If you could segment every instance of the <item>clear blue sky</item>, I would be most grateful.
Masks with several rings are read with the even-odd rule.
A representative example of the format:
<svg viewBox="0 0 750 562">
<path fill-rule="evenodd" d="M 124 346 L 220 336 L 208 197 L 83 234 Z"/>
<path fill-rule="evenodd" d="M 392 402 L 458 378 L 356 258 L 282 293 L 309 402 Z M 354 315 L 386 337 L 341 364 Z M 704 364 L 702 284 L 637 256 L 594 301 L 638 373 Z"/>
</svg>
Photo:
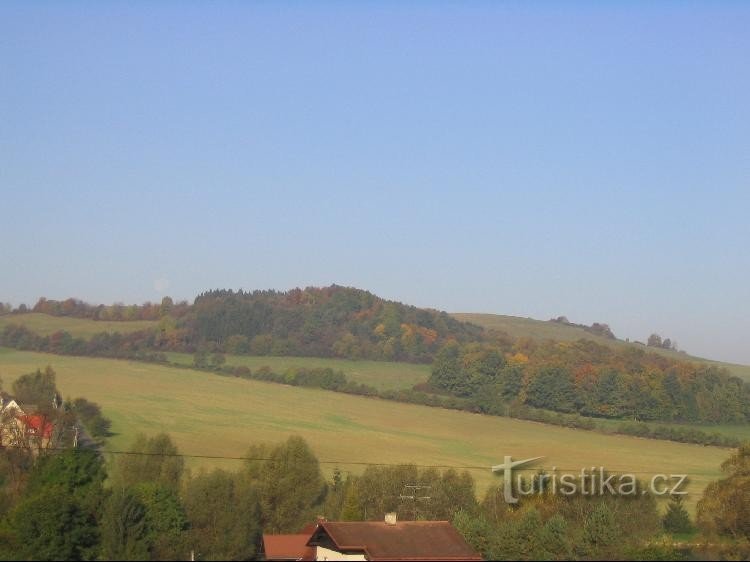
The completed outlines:
<svg viewBox="0 0 750 562">
<path fill-rule="evenodd" d="M 746 2 L 486 2 L 215 3 L 195 2 L 21 2 L 0 3 L 0 300 L 33 304 L 40 295 L 100 302 L 159 300 L 163 294 L 189 299 L 206 288 L 278 288 L 336 283 L 366 288 L 384 297 L 447 310 L 494 312 L 545 319 L 562 314 L 577 322 L 608 321 L 618 336 L 644 339 L 655 330 L 693 353 L 750 364 L 750 4 Z"/>
</svg>

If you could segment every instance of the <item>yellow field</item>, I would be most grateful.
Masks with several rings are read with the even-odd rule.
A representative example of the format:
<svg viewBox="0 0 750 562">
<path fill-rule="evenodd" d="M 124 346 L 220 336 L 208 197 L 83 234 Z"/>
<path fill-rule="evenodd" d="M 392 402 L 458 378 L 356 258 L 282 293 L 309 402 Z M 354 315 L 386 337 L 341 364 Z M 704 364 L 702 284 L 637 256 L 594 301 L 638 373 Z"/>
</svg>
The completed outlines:
<svg viewBox="0 0 750 562">
<path fill-rule="evenodd" d="M 373 387 L 379 391 L 390 390 L 410 389 L 416 384 L 425 382 L 430 378 L 431 365 L 396 362 L 308 357 L 284 356 L 260 356 L 226 355 L 226 366 L 246 366 L 252 370 L 265 366 L 269 367 L 273 372 L 282 373 L 291 368 L 329 368 L 342 371 L 348 380 Z M 182 353 L 169 352 L 167 355 L 169 362 L 190 368 L 193 363 L 193 355 Z"/>
<path fill-rule="evenodd" d="M 488 467 L 502 461 L 504 454 L 519 458 L 544 456 L 543 466 L 575 471 L 585 466 L 603 466 L 611 471 L 636 472 L 642 478 L 654 473 L 688 473 L 692 480 L 691 505 L 708 482 L 720 476 L 719 465 L 730 453 L 725 449 L 608 435 L 509 419 L 345 395 L 339 393 L 238 379 L 180 368 L 105 359 L 67 357 L 0 349 L 0 376 L 8 389 L 16 376 L 49 364 L 58 372 L 58 385 L 66 397 L 84 396 L 101 404 L 105 414 L 112 419 L 115 434 L 108 447 L 116 450 L 126 448 L 136 432 L 170 432 L 184 454 L 242 456 L 251 442 L 282 440 L 294 433 L 307 439 L 329 474 L 337 464 L 344 471 L 360 472 L 364 467 L 348 462 L 413 463 L 424 465 L 470 466 L 481 491 L 495 480 Z M 191 466 L 232 466 L 239 461 L 204 460 L 192 460 Z"/>
<path fill-rule="evenodd" d="M 8 324 L 17 324 L 22 325 L 39 335 L 45 336 L 61 330 L 69 332 L 72 336 L 87 338 L 99 332 L 114 332 L 127 333 L 150 328 L 157 326 L 158 322 L 154 321 L 105 321 L 66 317 L 60 317 L 37 313 L 0 315 L 0 331 Z"/>
</svg>

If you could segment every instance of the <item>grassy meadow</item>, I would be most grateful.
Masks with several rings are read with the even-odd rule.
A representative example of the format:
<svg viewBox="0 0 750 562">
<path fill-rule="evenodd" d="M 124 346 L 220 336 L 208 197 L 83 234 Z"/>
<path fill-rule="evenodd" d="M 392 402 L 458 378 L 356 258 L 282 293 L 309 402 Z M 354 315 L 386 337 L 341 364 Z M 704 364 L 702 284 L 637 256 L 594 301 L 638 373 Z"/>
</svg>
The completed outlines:
<svg viewBox="0 0 750 562">
<path fill-rule="evenodd" d="M 67 317 L 60 317 L 39 313 L 28 313 L 24 314 L 9 314 L 0 316 L 0 330 L 4 329 L 6 325 L 11 324 L 22 325 L 37 334 L 44 336 L 63 330 L 68 332 L 74 337 L 80 337 L 87 338 L 99 332 L 113 332 L 128 333 L 155 327 L 159 323 L 155 321 L 112 321 L 96 320 Z"/>
<path fill-rule="evenodd" d="M 17 376 L 49 364 L 57 371 L 59 388 L 66 397 L 83 396 L 99 403 L 113 422 L 114 434 L 107 447 L 115 451 L 127 448 L 136 433 L 170 432 L 183 453 L 195 455 L 242 456 L 251 442 L 280 441 L 292 434 L 300 434 L 309 442 L 329 475 L 336 465 L 345 471 L 359 472 L 364 468 L 356 463 L 410 463 L 471 468 L 481 492 L 497 480 L 488 469 L 508 454 L 521 458 L 544 455 L 544 467 L 577 470 L 584 466 L 603 466 L 612 471 L 635 472 L 643 479 L 654 473 L 688 473 L 692 480 L 690 502 L 693 506 L 705 484 L 720 476 L 719 464 L 730 454 L 726 449 L 595 433 L 517 420 L 404 404 L 319 390 L 239 379 L 182 368 L 115 360 L 58 356 L 0 348 L 0 374 L 7 389 Z M 216 466 L 231 468 L 238 460 L 192 459 L 189 464 L 194 468 Z"/>
<path fill-rule="evenodd" d="M 604 345 L 617 346 L 630 346 L 656 353 L 675 359 L 705 363 L 725 368 L 732 374 L 750 382 L 750 365 L 743 365 L 727 363 L 703 358 L 695 357 L 677 351 L 647 347 L 641 344 L 619 340 L 614 340 L 593 334 L 578 327 L 551 322 L 518 317 L 494 314 L 470 313 L 453 313 L 452 316 L 459 320 L 472 323 L 488 329 L 501 330 L 516 338 L 521 337 L 527 337 L 538 340 L 575 341 L 579 339 L 589 339 Z"/>
<path fill-rule="evenodd" d="M 349 380 L 376 388 L 380 391 L 406 389 L 411 388 L 418 383 L 426 382 L 430 375 L 430 365 L 379 361 L 305 357 L 293 357 L 226 355 L 226 366 L 246 366 L 252 370 L 265 366 L 269 367 L 273 372 L 282 373 L 291 368 L 329 368 L 342 371 Z M 170 363 L 191 367 L 193 362 L 193 356 L 189 354 L 171 352 L 166 354 Z"/>
<path fill-rule="evenodd" d="M 408 388 L 419 382 L 423 382 L 429 375 L 429 366 L 373 361 L 360 361 L 314 358 L 272 357 L 227 357 L 229 365 L 245 365 L 252 369 L 265 365 L 282 372 L 289 367 L 303 366 L 308 367 L 329 367 L 342 370 L 353 380 L 376 387 L 380 390 Z M 589 333 L 581 328 L 527 318 L 493 314 L 455 313 L 453 317 L 490 329 L 502 330 L 513 337 L 528 337 L 541 340 L 574 341 L 582 338 L 591 339 L 605 345 L 622 346 L 634 346 L 677 359 L 698 361 L 726 368 L 735 375 L 750 382 L 750 365 L 731 364 L 692 356 L 673 351 L 646 347 L 635 343 L 609 339 Z M 38 313 L 0 316 L 0 331 L 9 323 L 21 324 L 39 335 L 48 335 L 60 330 L 65 330 L 75 337 L 87 338 L 96 333 L 104 331 L 126 333 L 151 328 L 159 324 L 155 321 L 103 321 L 65 317 L 59 317 Z M 188 365 L 192 363 L 192 358 L 178 357 L 182 354 L 170 354 L 170 361 Z"/>
</svg>

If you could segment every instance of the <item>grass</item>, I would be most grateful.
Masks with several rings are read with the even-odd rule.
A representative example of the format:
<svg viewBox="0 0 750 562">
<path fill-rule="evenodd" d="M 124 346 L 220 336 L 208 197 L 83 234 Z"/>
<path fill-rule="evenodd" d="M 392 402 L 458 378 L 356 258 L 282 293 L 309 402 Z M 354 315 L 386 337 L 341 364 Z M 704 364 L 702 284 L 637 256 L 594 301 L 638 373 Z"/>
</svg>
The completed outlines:
<svg viewBox="0 0 750 562">
<path fill-rule="evenodd" d="M 6 315 L 0 316 L 0 330 L 4 329 L 6 325 L 11 324 L 22 325 L 39 335 L 45 336 L 61 330 L 65 330 L 75 337 L 88 338 L 97 333 L 106 331 L 111 332 L 129 333 L 154 327 L 159 323 L 155 321 L 110 321 L 83 319 L 70 317 L 58 317 L 40 313 L 26 313 L 28 314 Z"/>
<path fill-rule="evenodd" d="M 380 391 L 391 390 L 409 389 L 418 383 L 426 382 L 430 375 L 430 365 L 377 361 L 336 359 L 332 358 L 256 356 L 226 355 L 226 366 L 248 366 L 252 371 L 267 365 L 273 372 L 282 373 L 288 369 L 297 367 L 312 368 L 331 368 L 335 370 L 341 370 L 349 380 L 376 388 Z M 171 352 L 166 355 L 171 363 L 187 367 L 192 367 L 193 356 L 189 354 Z"/>
<path fill-rule="evenodd" d="M 689 502 L 693 507 L 706 484 L 720 476 L 719 464 L 730 454 L 726 449 L 602 434 L 509 419 L 352 396 L 338 393 L 227 377 L 182 368 L 107 359 L 68 357 L 0 349 L 0 374 L 7 389 L 17 376 L 49 364 L 58 372 L 58 386 L 66 397 L 83 396 L 99 403 L 112 420 L 114 435 L 108 446 L 115 451 L 127 448 L 137 432 L 169 432 L 185 454 L 241 456 L 252 442 L 277 442 L 297 433 L 307 439 L 329 476 L 336 465 L 345 471 L 360 472 L 364 467 L 350 463 L 416 463 L 422 465 L 470 466 L 480 493 L 497 481 L 488 467 L 501 461 L 507 453 L 517 459 L 545 455 L 543 466 L 577 470 L 584 466 L 603 466 L 612 471 L 634 472 L 643 478 L 655 473 L 689 473 L 691 480 Z M 233 467 L 239 461 L 195 459 L 189 465 Z"/>
<path fill-rule="evenodd" d="M 406 388 L 423 381 L 429 376 L 429 368 L 425 366 L 371 361 L 353 361 L 312 358 L 243 358 L 232 364 L 245 364 L 249 367 L 267 365 L 274 369 L 277 360 L 280 371 L 290 366 L 315 366 L 330 367 L 343 370 L 353 380 L 374 386 L 380 390 Z M 471 322 L 488 329 L 502 330 L 514 337 L 528 337 L 541 340 L 574 341 L 582 338 L 591 339 L 605 345 L 616 346 L 634 346 L 645 349 L 642 345 L 597 336 L 577 327 L 526 318 L 491 314 L 457 313 L 452 315 L 460 320 Z M 87 338 L 96 333 L 104 331 L 126 333 L 151 328 L 159 324 L 155 321 L 99 321 L 67 317 L 59 317 L 38 313 L 0 316 L 0 331 L 9 323 L 21 324 L 39 335 L 48 335 L 60 330 L 66 330 L 74 336 Z M 650 348 L 646 349 L 672 358 L 697 361 L 726 368 L 733 374 L 750 382 L 750 366 L 726 363 L 690 356 L 679 352 Z M 180 363 L 188 365 L 192 361 L 179 359 Z"/>
<path fill-rule="evenodd" d="M 582 338 L 592 340 L 604 345 L 619 347 L 628 346 L 639 348 L 675 359 L 700 362 L 725 368 L 732 374 L 750 382 L 750 365 L 743 365 L 727 363 L 696 357 L 677 351 L 647 347 L 642 344 L 620 340 L 614 340 L 592 334 L 578 327 L 551 322 L 518 317 L 492 314 L 468 313 L 456 313 L 451 315 L 462 321 L 470 322 L 488 329 L 501 330 L 516 338 L 527 337 L 538 340 L 575 341 Z"/>
<path fill-rule="evenodd" d="M 750 441 L 750 424 L 723 424 L 719 425 L 694 423 L 696 424 L 673 422 L 649 421 L 645 423 L 650 427 L 654 428 L 659 426 L 666 427 L 696 429 L 709 434 L 717 433 L 725 436 L 732 437 L 745 441 Z M 629 421 L 622 419 L 608 419 L 594 418 L 598 428 L 607 431 L 614 431 L 620 425 Z"/>
</svg>

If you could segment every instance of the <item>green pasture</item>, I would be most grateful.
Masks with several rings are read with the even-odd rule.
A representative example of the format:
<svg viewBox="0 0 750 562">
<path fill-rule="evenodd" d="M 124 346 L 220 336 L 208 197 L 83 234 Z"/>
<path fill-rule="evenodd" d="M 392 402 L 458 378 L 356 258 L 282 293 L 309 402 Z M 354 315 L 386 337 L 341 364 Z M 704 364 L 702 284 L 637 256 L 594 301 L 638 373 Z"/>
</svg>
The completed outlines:
<svg viewBox="0 0 750 562">
<path fill-rule="evenodd" d="M 39 335 L 45 336 L 61 330 L 69 332 L 72 336 L 87 338 L 99 332 L 113 332 L 128 333 L 151 328 L 157 326 L 158 322 L 154 321 L 112 321 L 96 320 L 67 317 L 60 317 L 39 313 L 29 313 L 25 314 L 11 314 L 0 316 L 0 330 L 4 329 L 6 325 L 11 324 L 22 325 Z"/>
<path fill-rule="evenodd" d="M 100 404 L 113 422 L 114 434 L 107 447 L 115 451 L 127 448 L 136 433 L 169 432 L 185 454 L 233 457 L 242 456 L 251 442 L 276 442 L 296 433 L 308 440 L 329 475 L 337 465 L 342 471 L 361 472 L 364 463 L 406 463 L 470 468 L 481 492 L 498 481 L 488 468 L 510 454 L 516 459 L 544 456 L 542 466 L 565 471 L 600 465 L 613 472 L 633 472 L 644 479 L 655 473 L 691 475 L 691 506 L 708 482 L 721 476 L 719 465 L 730 453 L 726 449 L 618 436 L 545 425 L 537 423 L 353 396 L 334 392 L 240 379 L 183 368 L 105 359 L 68 357 L 0 349 L 0 374 L 7 389 L 17 376 L 49 364 L 58 372 L 58 386 L 66 397 L 83 396 Z M 233 466 L 236 460 L 192 459 L 190 467 Z"/>
<path fill-rule="evenodd" d="M 430 375 L 430 366 L 417 364 L 379 361 L 337 359 L 333 358 L 256 356 L 226 355 L 226 366 L 246 366 L 253 371 L 265 366 L 269 367 L 273 372 L 282 373 L 291 368 L 329 368 L 342 371 L 349 380 L 370 386 L 380 390 L 395 390 L 412 388 L 415 384 L 426 382 Z M 193 356 L 188 354 L 169 352 L 167 356 L 170 363 L 191 367 L 193 363 Z"/>
</svg>

